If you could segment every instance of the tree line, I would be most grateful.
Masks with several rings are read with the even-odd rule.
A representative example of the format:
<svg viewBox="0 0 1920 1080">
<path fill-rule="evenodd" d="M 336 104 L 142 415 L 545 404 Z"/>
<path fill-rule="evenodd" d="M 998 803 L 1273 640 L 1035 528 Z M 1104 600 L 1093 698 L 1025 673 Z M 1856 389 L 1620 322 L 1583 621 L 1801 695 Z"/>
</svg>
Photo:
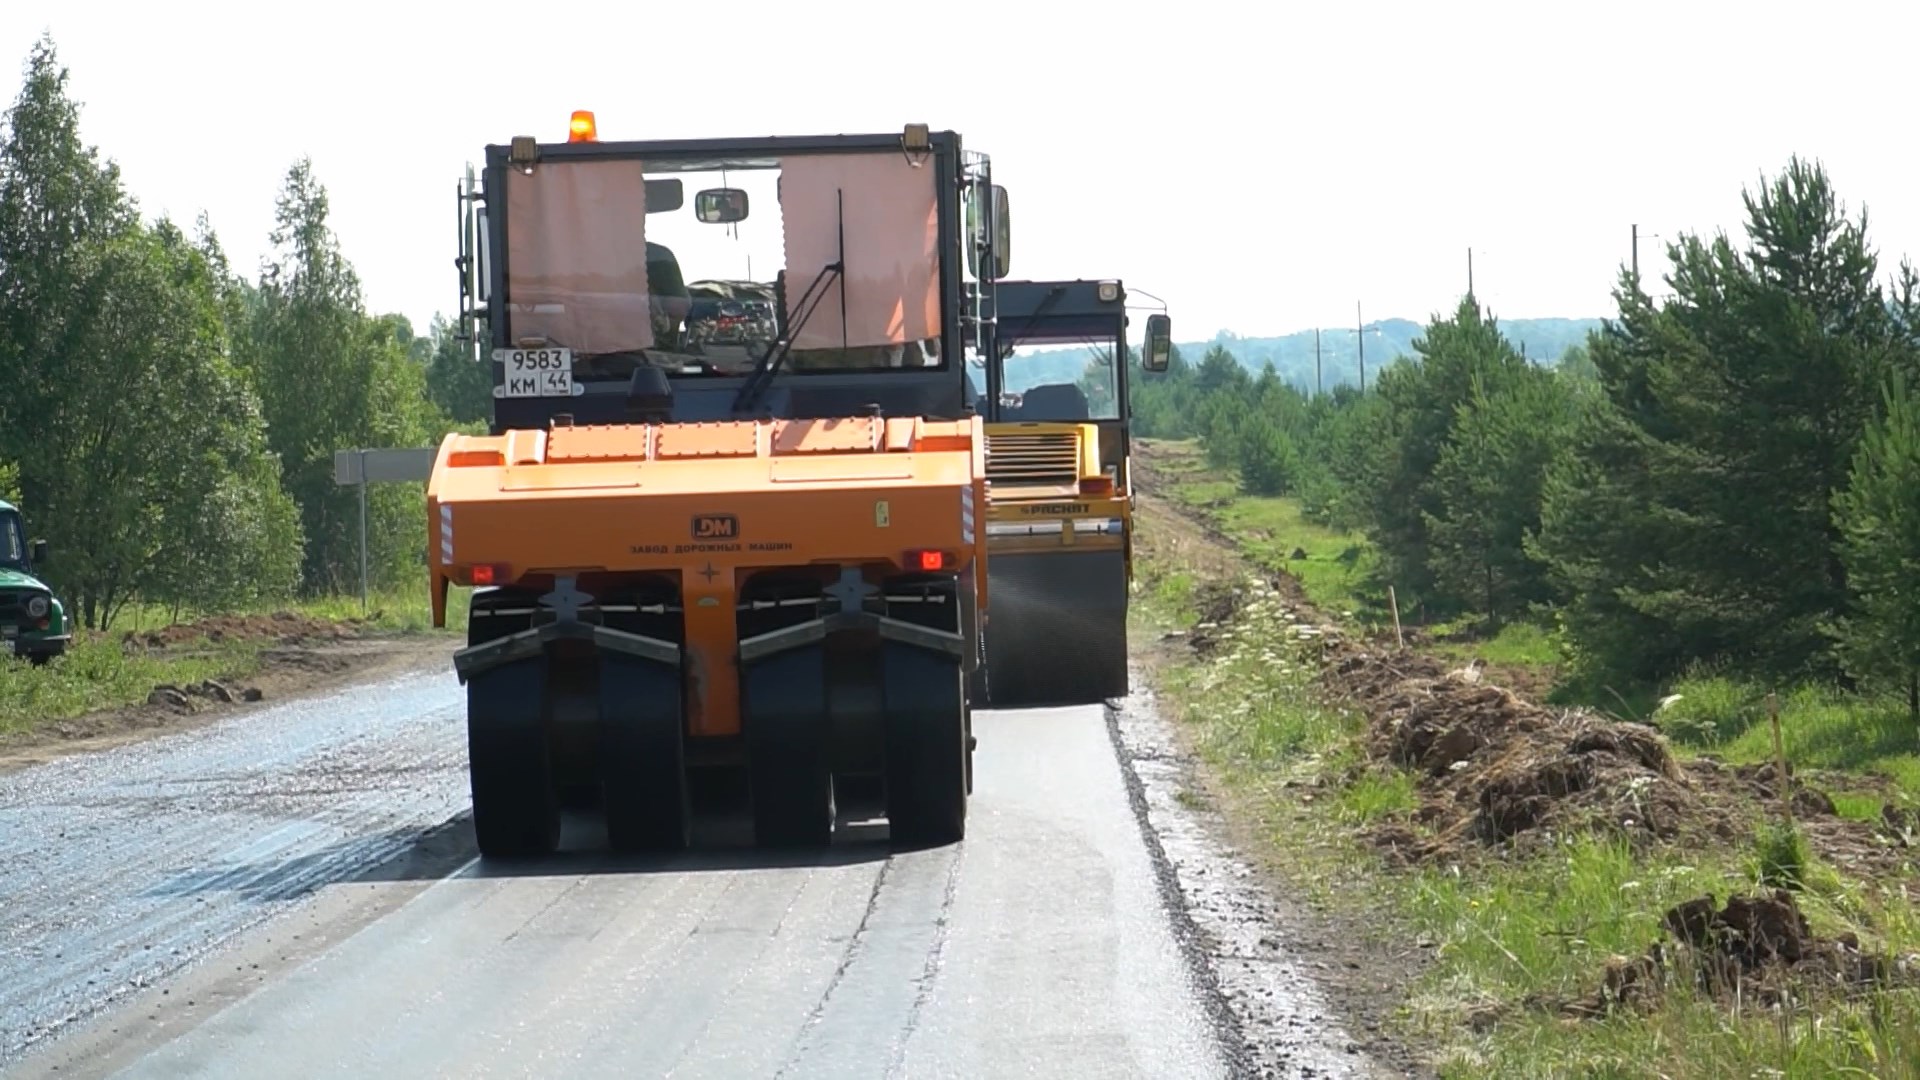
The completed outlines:
<svg viewBox="0 0 1920 1080">
<path fill-rule="evenodd" d="M 1364 532 L 1377 552 L 1380 584 L 1393 584 L 1402 605 L 1437 619 L 1476 614 L 1493 626 L 1512 619 L 1537 619 L 1558 631 L 1574 678 L 1652 687 L 1705 665 L 1750 678 L 1815 680 L 1901 695 L 1920 713 L 1920 397 L 1920 278 L 1906 261 L 1884 280 L 1863 213 L 1850 217 L 1822 166 L 1797 158 L 1744 196 L 1744 237 L 1685 235 L 1667 247 L 1667 298 L 1659 303 L 1624 269 L 1613 292 L 1618 311 L 1552 367 L 1526 361 L 1472 296 L 1427 325 L 1410 358 L 1387 367 L 1364 394 L 1346 386 L 1319 397 L 1294 389 L 1269 368 L 1254 376 L 1223 346 L 1133 382 L 1137 431 L 1146 436 L 1198 437 L 1214 464 L 1235 468 L 1246 492 L 1297 497 L 1317 521 Z"/>
<path fill-rule="evenodd" d="M 133 600 L 190 610 L 214 610 L 358 587 L 358 500 L 333 482 L 333 452 L 348 447 L 431 445 L 446 431 L 486 416 L 486 374 L 464 358 L 443 320 L 419 336 L 403 316 L 370 312 L 355 272 L 329 227 L 327 193 L 307 160 L 292 162 L 278 196 L 270 254 L 251 278 L 230 266 L 204 213 L 189 231 L 165 217 L 145 221 L 113 162 L 81 139 L 79 112 L 51 39 L 43 37 L 29 53 L 21 89 L 0 131 L 0 495 L 18 500 L 35 535 L 47 537 L 54 552 L 49 572 L 84 626 L 103 630 Z M 418 575 L 424 544 L 424 492 L 410 485 L 380 485 L 369 496 L 370 577 L 378 588 Z"/>
</svg>

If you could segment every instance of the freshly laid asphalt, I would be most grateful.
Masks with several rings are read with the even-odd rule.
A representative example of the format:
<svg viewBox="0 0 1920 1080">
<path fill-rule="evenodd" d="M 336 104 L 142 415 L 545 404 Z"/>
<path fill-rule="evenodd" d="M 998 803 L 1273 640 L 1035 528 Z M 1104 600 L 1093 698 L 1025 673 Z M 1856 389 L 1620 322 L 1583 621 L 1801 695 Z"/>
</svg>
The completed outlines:
<svg viewBox="0 0 1920 1080">
<path fill-rule="evenodd" d="M 976 784 L 966 841 L 948 848 L 892 853 L 882 824 L 849 819 L 829 852 L 776 856 L 718 841 L 673 859 L 625 860 L 600 850 L 590 821 L 569 823 L 568 850 L 540 864 L 498 867 L 472 854 L 461 691 L 452 676 L 432 672 L 251 712 L 207 727 L 41 764 L 0 778 L 0 1069 L 10 1076 L 1076 1077 L 1228 1076 L 1235 1053 L 1180 942 L 1100 707 L 976 714 Z"/>
</svg>

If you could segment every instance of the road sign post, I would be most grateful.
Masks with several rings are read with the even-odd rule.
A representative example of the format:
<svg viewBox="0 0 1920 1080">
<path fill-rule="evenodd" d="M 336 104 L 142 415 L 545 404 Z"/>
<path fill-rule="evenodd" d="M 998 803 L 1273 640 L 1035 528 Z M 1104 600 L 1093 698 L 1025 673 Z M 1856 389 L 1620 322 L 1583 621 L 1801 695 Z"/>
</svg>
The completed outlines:
<svg viewBox="0 0 1920 1080">
<path fill-rule="evenodd" d="M 383 482 L 424 482 L 430 477 L 437 447 L 401 448 L 339 450 L 334 453 L 336 486 L 354 486 L 358 488 L 359 516 L 360 594 L 363 615 L 367 612 L 369 587 L 369 529 L 368 484 Z"/>
</svg>

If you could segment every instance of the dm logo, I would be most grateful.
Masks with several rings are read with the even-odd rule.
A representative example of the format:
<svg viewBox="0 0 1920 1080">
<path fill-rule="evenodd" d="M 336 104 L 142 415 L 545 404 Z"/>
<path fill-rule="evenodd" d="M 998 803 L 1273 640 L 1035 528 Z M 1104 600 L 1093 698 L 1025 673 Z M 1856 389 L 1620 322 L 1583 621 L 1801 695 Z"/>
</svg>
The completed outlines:
<svg viewBox="0 0 1920 1080">
<path fill-rule="evenodd" d="M 696 515 L 692 520 L 692 536 L 695 540 L 706 541 L 731 540 L 737 538 L 739 532 L 737 518 L 732 515 Z"/>
</svg>

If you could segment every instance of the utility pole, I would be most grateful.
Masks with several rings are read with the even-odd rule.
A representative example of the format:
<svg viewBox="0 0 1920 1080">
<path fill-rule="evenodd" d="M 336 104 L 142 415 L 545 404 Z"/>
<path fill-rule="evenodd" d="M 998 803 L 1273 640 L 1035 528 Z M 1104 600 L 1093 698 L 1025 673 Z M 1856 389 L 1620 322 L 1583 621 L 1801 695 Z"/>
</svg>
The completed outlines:
<svg viewBox="0 0 1920 1080">
<path fill-rule="evenodd" d="M 1473 251 L 1470 246 L 1467 250 L 1468 296 L 1472 297 L 1474 293 Z"/>
<path fill-rule="evenodd" d="M 1324 393 L 1322 375 L 1321 330 L 1316 326 L 1315 335 L 1316 396 L 1320 396 Z"/>
<path fill-rule="evenodd" d="M 1359 364 L 1359 390 L 1364 395 L 1366 375 L 1364 357 L 1364 323 L 1361 311 L 1361 302 L 1356 300 L 1356 333 L 1358 346 Z"/>
<path fill-rule="evenodd" d="M 1632 237 L 1631 260 L 1632 274 L 1637 286 L 1639 276 L 1638 261 L 1638 227 L 1636 222 L 1632 227 Z"/>
</svg>

